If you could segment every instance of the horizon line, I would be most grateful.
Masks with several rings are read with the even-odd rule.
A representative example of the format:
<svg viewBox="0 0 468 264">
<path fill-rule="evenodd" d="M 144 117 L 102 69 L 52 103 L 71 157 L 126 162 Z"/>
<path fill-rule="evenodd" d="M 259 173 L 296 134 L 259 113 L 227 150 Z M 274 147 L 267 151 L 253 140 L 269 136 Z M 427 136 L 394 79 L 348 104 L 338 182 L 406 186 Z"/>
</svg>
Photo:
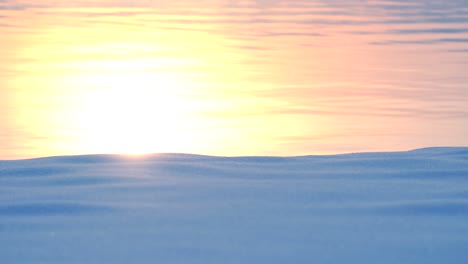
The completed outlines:
<svg viewBox="0 0 468 264">
<path fill-rule="evenodd" d="M 164 157 L 180 157 L 182 156 L 189 157 L 187 156 L 203 158 L 289 158 L 312 157 L 341 156 L 343 155 L 368 154 L 403 153 L 409 152 L 424 151 L 446 150 L 463 149 L 468 149 L 468 146 L 430 146 L 428 147 L 424 147 L 404 150 L 378 151 L 358 151 L 327 154 L 316 154 L 294 155 L 231 155 L 213 155 L 194 153 L 170 152 L 133 154 L 123 153 L 101 153 L 79 154 L 75 154 L 53 155 L 27 158 L 9 159 L 0 159 L 0 161 L 22 161 L 35 160 L 59 158 L 95 157 L 107 157 L 122 158 L 135 159 L 153 157 L 159 156 Z"/>
</svg>

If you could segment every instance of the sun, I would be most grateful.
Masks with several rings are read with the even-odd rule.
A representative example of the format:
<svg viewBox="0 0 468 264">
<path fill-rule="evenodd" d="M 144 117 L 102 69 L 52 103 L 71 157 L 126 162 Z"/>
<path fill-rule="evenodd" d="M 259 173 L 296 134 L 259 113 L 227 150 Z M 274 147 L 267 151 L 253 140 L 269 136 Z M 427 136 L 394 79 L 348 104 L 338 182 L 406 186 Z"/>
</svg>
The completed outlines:
<svg viewBox="0 0 468 264">
<path fill-rule="evenodd" d="M 87 76 L 88 89 L 84 89 L 80 96 L 75 101 L 74 120 L 79 131 L 80 142 L 92 148 L 91 152 L 129 154 L 133 155 L 160 152 L 171 152 L 179 147 L 186 132 L 185 125 L 195 117 L 191 116 L 193 106 L 190 99 L 177 92 L 184 85 L 169 73 L 139 72 L 141 73 L 112 74 Z M 186 141 L 183 147 L 187 147 Z"/>
</svg>

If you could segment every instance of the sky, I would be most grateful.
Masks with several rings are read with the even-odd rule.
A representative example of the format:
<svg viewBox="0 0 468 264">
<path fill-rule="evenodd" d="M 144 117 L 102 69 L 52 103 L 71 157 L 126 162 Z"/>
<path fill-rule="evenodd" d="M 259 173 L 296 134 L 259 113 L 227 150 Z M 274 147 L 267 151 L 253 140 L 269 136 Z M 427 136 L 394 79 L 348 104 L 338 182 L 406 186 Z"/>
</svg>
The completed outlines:
<svg viewBox="0 0 468 264">
<path fill-rule="evenodd" d="M 0 0 L 0 159 L 14 159 L 58 155 L 109 153 L 129 154 L 171 152 L 228 156 L 251 155 L 296 155 L 405 150 L 431 146 L 468 146 L 468 2 L 460 0 L 361 1 L 278 0 L 136 1 L 22 1 Z"/>
</svg>

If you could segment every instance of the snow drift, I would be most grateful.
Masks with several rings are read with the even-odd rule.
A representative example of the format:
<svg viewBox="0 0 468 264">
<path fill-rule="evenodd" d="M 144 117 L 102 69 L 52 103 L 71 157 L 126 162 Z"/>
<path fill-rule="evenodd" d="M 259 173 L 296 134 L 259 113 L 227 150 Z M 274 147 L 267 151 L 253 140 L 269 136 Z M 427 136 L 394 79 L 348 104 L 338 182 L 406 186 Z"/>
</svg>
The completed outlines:
<svg viewBox="0 0 468 264">
<path fill-rule="evenodd" d="M 308 263 L 468 263 L 468 148 L 429 148 L 405 152 L 348 154 L 344 155 L 289 157 L 216 157 L 180 154 L 160 154 L 141 157 L 127 157 L 110 155 L 71 156 L 9 161 L 0 161 L 0 258 L 2 263 L 186 263 Z"/>
</svg>

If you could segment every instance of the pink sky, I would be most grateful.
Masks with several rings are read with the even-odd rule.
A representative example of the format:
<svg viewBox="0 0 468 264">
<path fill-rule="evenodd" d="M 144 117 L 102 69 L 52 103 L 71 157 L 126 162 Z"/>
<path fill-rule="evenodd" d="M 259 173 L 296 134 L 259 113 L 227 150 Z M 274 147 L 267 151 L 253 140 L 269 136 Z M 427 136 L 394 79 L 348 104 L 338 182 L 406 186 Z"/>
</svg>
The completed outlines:
<svg viewBox="0 0 468 264">
<path fill-rule="evenodd" d="M 296 155 L 366 151 L 403 150 L 429 146 L 468 145 L 468 95 L 466 70 L 468 59 L 468 15 L 466 3 L 457 1 L 442 5 L 421 5 L 421 1 L 364 3 L 359 1 L 307 1 L 270 1 L 209 1 L 201 3 L 190 1 L 174 4 L 169 1 L 148 4 L 148 1 L 133 1 L 131 6 L 125 1 L 76 1 L 58 6 L 52 1 L 1 1 L 0 6 L 1 63 L 0 81 L 0 159 L 9 159 L 68 154 L 178 152 L 218 155 Z"/>
</svg>

